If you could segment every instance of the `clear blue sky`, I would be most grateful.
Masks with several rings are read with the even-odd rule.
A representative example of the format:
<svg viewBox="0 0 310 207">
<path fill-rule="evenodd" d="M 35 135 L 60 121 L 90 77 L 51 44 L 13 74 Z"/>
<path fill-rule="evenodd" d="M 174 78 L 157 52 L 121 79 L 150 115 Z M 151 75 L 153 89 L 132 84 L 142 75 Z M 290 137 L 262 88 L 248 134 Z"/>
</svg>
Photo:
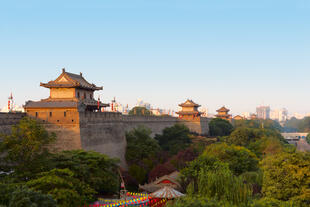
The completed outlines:
<svg viewBox="0 0 310 207">
<path fill-rule="evenodd" d="M 256 106 L 263 103 L 274 108 L 286 107 L 291 112 L 310 112 L 310 4 L 308 0 L 219 0 L 215 1 L 201 0 L 96 0 L 82 1 L 76 0 L 48 1 L 36 0 L 8 1 L 0 0 L 0 107 L 6 106 L 8 94 L 12 91 L 18 104 L 22 104 L 27 100 L 37 100 L 48 97 L 48 90 L 40 87 L 38 83 L 56 79 L 64 66 L 69 72 L 83 73 L 87 79 L 98 85 L 104 85 L 104 90 L 99 94 L 105 102 L 110 101 L 114 96 L 121 102 L 133 105 L 139 97 L 157 107 L 176 109 L 178 103 L 190 98 L 213 111 L 225 104 L 235 114 L 245 111 L 255 111 Z"/>
</svg>

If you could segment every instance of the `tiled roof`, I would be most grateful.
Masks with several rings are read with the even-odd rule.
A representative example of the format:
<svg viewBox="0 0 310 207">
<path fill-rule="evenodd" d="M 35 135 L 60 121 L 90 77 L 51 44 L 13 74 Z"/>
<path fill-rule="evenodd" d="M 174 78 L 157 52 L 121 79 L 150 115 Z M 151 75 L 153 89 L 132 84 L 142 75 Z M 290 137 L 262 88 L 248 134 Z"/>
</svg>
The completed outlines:
<svg viewBox="0 0 310 207">
<path fill-rule="evenodd" d="M 184 107 L 191 107 L 191 106 L 195 107 L 199 107 L 201 105 L 197 104 L 191 100 L 188 99 L 187 101 L 181 104 L 179 104 L 179 106 Z"/>
<path fill-rule="evenodd" d="M 76 108 L 78 106 L 78 102 L 68 101 L 49 101 L 51 102 L 43 101 L 39 101 L 35 102 L 33 101 L 29 101 L 25 103 L 25 108 Z"/>
<path fill-rule="evenodd" d="M 82 100 L 78 102 L 76 101 L 40 101 L 34 102 L 36 101 L 30 101 L 26 102 L 25 107 L 26 108 L 76 108 L 80 105 L 91 106 L 97 106 L 98 104 L 99 103 L 95 100 Z M 100 106 L 103 107 L 109 106 L 109 104 L 105 104 L 100 102 Z"/>
<path fill-rule="evenodd" d="M 167 186 L 174 187 L 178 189 L 181 188 L 181 187 L 178 181 L 177 182 L 177 177 L 178 177 L 180 173 L 177 171 L 175 171 L 168 175 L 165 175 L 157 179 L 153 182 L 147 184 L 141 185 L 139 185 L 139 188 L 148 192 L 154 192 L 165 186 Z M 164 180 L 169 180 L 174 184 L 168 184 L 160 183 Z"/>
<path fill-rule="evenodd" d="M 178 113 L 176 114 L 185 115 L 199 114 L 203 114 L 201 112 L 197 111 L 180 111 L 175 113 Z"/>
<path fill-rule="evenodd" d="M 222 107 L 221 108 L 216 111 L 218 112 L 228 112 L 231 111 L 224 106 Z"/>
<path fill-rule="evenodd" d="M 50 81 L 47 83 L 41 83 L 40 85 L 44 87 L 51 88 L 56 88 L 54 87 L 63 88 L 81 88 L 91 90 L 102 90 L 102 87 L 98 87 L 94 84 L 91 84 L 87 81 L 86 81 L 82 75 L 82 73 L 80 73 L 80 75 L 67 72 L 63 69 L 62 74 L 54 81 Z M 64 79 L 67 81 L 60 81 Z"/>
</svg>

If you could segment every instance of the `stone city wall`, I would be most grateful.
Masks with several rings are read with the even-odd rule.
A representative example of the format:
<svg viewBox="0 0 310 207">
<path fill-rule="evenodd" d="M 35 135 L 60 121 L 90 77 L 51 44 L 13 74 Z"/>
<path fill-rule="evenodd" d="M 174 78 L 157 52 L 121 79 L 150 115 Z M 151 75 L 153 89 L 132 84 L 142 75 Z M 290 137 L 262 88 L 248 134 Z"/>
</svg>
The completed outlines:
<svg viewBox="0 0 310 207">
<path fill-rule="evenodd" d="M 209 119 L 205 118 L 201 118 L 200 120 L 190 121 L 181 120 L 175 117 L 161 116 L 130 116 L 112 112 L 78 112 L 70 111 L 70 117 L 66 116 L 65 120 L 59 120 L 58 116 L 53 116 L 54 121 L 48 122 L 45 119 L 41 122 L 49 132 L 54 132 L 57 136 L 57 141 L 52 145 L 52 149 L 55 151 L 80 149 L 91 150 L 106 154 L 111 157 L 119 158 L 122 166 L 126 167 L 125 155 L 126 147 L 126 140 L 125 133 L 142 125 L 152 130 L 152 137 L 156 134 L 161 134 L 163 129 L 167 127 L 170 127 L 177 123 L 182 123 L 189 127 L 190 131 L 200 134 L 208 134 L 209 129 L 208 125 Z M 18 123 L 18 121 L 26 114 L 0 114 L 0 132 L 9 133 L 11 126 Z M 71 116 L 74 117 L 74 122 L 65 121 L 68 119 L 71 120 Z"/>
<path fill-rule="evenodd" d="M 16 125 L 25 115 L 25 113 L 0 113 L 0 134 L 9 134 L 11 131 L 12 126 Z"/>
</svg>

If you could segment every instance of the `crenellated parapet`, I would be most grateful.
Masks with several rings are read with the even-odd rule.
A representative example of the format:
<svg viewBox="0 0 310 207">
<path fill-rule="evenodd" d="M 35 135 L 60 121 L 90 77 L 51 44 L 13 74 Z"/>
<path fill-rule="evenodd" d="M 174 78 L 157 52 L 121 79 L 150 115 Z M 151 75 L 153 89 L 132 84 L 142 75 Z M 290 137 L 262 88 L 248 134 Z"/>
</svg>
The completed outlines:
<svg viewBox="0 0 310 207">
<path fill-rule="evenodd" d="M 0 134 L 2 133 L 7 134 L 11 132 L 11 127 L 17 124 L 18 124 L 21 119 L 27 115 L 24 113 L 0 113 Z"/>
<path fill-rule="evenodd" d="M 0 113 L 0 126 L 5 125 L 13 125 L 18 123 L 22 118 L 26 116 L 26 114 L 24 113 Z"/>
<path fill-rule="evenodd" d="M 106 154 L 112 157 L 116 157 L 120 159 L 123 166 L 126 166 L 125 158 L 126 144 L 127 146 L 125 134 L 129 131 L 140 126 L 148 127 L 152 132 L 152 137 L 156 134 L 161 134 L 163 129 L 170 127 L 177 123 L 181 123 L 185 125 L 193 132 L 199 134 L 208 134 L 209 128 L 209 119 L 202 117 L 198 120 L 194 119 L 190 121 L 170 116 L 147 116 L 125 115 L 115 112 L 96 112 L 86 111 L 82 112 L 65 110 L 53 110 L 52 113 L 37 110 L 27 113 L 4 113 L 0 113 L 0 133 L 10 133 L 12 126 L 17 124 L 23 117 L 28 116 L 38 120 L 50 132 L 56 133 L 58 139 L 52 148 L 55 151 L 79 149 L 92 150 Z"/>
</svg>

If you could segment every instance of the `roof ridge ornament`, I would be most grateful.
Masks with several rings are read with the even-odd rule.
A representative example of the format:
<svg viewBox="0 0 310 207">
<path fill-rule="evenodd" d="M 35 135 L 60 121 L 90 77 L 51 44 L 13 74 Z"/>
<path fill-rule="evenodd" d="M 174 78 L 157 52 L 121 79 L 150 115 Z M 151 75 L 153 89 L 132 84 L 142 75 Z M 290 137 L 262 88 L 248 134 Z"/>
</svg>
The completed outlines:
<svg viewBox="0 0 310 207">
<path fill-rule="evenodd" d="M 62 67 L 62 72 L 65 73 L 66 72 L 64 67 L 63 69 Z"/>
</svg>

